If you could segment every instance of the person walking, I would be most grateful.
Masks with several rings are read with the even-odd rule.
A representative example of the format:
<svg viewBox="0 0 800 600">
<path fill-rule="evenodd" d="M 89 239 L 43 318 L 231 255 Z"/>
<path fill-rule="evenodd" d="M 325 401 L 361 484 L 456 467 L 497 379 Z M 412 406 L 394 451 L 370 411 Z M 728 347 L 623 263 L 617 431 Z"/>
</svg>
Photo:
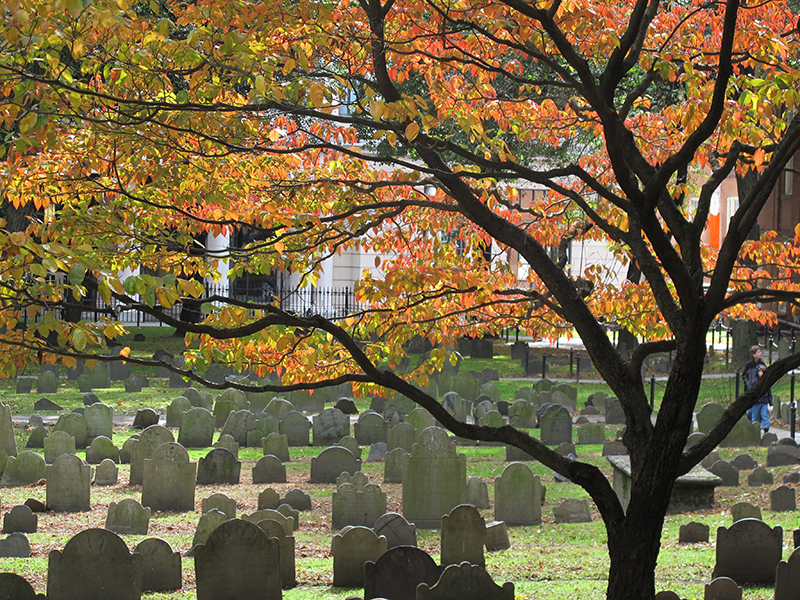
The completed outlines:
<svg viewBox="0 0 800 600">
<path fill-rule="evenodd" d="M 762 359 L 763 354 L 762 349 L 757 345 L 755 345 L 750 347 L 751 357 L 744 366 L 742 373 L 743 382 L 745 391 L 751 387 L 756 378 L 756 370 L 759 365 L 766 365 Z"/>
<path fill-rule="evenodd" d="M 768 433 L 770 426 L 770 408 L 773 404 L 772 390 L 768 390 L 747 412 L 749 418 L 751 422 L 756 422 L 760 421 L 761 427 L 764 433 Z M 749 387 L 752 387 L 764 373 L 766 369 L 765 364 L 761 364 L 756 367 L 756 373 Z"/>
</svg>

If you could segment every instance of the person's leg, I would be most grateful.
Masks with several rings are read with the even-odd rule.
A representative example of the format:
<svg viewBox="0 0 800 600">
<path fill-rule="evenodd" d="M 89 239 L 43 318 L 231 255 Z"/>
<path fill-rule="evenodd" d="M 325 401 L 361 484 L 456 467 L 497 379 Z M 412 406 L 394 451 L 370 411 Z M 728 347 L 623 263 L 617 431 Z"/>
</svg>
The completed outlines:
<svg viewBox="0 0 800 600">
<path fill-rule="evenodd" d="M 760 415 L 761 427 L 766 433 L 769 429 L 770 425 L 770 415 L 769 411 L 768 404 L 759 404 L 756 406 L 760 407 Z"/>
<path fill-rule="evenodd" d="M 756 421 L 756 416 L 755 412 L 758 405 L 754 405 L 753 407 L 749 408 L 746 412 L 748 419 L 752 422 Z"/>
</svg>

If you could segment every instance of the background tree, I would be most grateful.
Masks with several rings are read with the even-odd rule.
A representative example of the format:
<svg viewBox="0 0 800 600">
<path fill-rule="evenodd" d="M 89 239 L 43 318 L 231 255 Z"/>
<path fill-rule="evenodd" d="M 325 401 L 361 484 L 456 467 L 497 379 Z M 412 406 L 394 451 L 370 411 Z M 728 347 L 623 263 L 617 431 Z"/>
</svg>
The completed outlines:
<svg viewBox="0 0 800 600">
<path fill-rule="evenodd" d="M 282 376 L 282 383 L 255 386 L 262 390 L 315 389 L 350 381 L 358 394 L 390 389 L 413 399 L 458 436 L 513 444 L 588 490 L 609 532 L 609 598 L 652 598 L 662 525 L 674 481 L 716 446 L 763 392 L 800 361 L 797 353 L 772 365 L 759 384 L 734 401 L 700 443 L 685 451 L 702 375 L 708 326 L 720 316 L 775 319 L 757 306 L 780 300 L 797 306 L 798 239 L 747 239 L 784 167 L 800 146 L 800 120 L 794 117 L 798 75 L 792 49 L 795 18 L 784 2 L 727 2 L 452 0 L 149 3 L 148 10 L 132 10 L 124 0 L 7 3 L 0 27 L 0 94 L 6 126 L 34 105 L 15 128 L 8 127 L 2 192 L 15 204 L 59 205 L 57 217 L 0 237 L 4 373 L 37 359 L 70 362 L 103 350 L 105 337 L 122 331 L 111 310 L 103 323 L 65 323 L 55 310 L 78 303 L 92 285 L 100 296 L 183 327 L 200 347 L 187 355 L 195 379 L 212 360 Z M 536 337 L 578 333 L 598 371 L 621 401 L 633 474 L 629 504 L 624 511 L 604 475 L 594 465 L 567 460 L 515 427 L 483 427 L 455 421 L 427 390 L 457 337 L 495 332 L 515 326 Z M 232 277 L 247 272 L 269 275 L 291 269 L 305 286 L 316 282 L 325 258 L 355 247 L 380 253 L 382 278 L 364 274 L 356 291 L 365 308 L 338 320 L 285 313 L 272 304 L 205 296 L 198 278 L 217 279 L 220 260 L 230 261 Z M 713 192 L 728 174 L 756 173 L 718 253 L 701 243 Z M 578 272 L 563 251 L 570 240 L 605 239 L 624 261 L 641 269 L 641 282 L 614 287 L 601 267 Z M 674 360 L 659 411 L 651 413 L 640 368 L 651 352 L 673 350 Z M 257 240 L 229 255 L 196 253 L 195 239 L 247 227 Z M 428 360 L 403 375 L 393 372 L 412 337 L 420 334 L 436 345 Z M 603 324 L 610 319 L 645 340 L 625 359 L 612 347 Z M 519 255 L 532 267 L 525 282 L 502 259 L 486 264 L 488 242 Z M 162 311 L 183 300 L 200 301 L 206 318 L 200 323 L 179 323 Z M 520 182 L 544 186 L 550 192 L 523 206 L 516 191 Z M 142 266 L 166 275 L 118 278 L 125 268 Z M 682 198 L 697 195 L 694 213 Z M 27 328 L 11 327 L 28 317 Z"/>
</svg>

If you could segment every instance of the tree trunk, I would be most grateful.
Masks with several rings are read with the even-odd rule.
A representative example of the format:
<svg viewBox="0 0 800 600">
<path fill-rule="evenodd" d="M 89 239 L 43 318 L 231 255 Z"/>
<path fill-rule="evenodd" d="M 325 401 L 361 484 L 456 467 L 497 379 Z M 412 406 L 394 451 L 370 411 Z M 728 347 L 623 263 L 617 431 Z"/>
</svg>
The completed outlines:
<svg viewBox="0 0 800 600">
<path fill-rule="evenodd" d="M 624 524 L 613 534 L 609 531 L 608 551 L 610 560 L 607 593 L 607 600 L 653 600 L 655 592 L 655 570 L 659 553 L 664 514 L 656 514 L 656 511 L 641 511 L 638 517 L 626 516 Z"/>
</svg>

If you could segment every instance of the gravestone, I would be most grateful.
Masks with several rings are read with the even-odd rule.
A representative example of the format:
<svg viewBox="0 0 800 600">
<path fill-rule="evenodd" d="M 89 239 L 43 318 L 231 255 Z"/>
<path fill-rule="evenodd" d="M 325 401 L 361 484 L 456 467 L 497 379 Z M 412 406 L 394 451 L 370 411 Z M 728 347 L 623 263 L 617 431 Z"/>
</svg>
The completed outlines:
<svg viewBox="0 0 800 600">
<path fill-rule="evenodd" d="M 59 416 L 57 423 L 54 427 L 53 431 L 63 431 L 69 434 L 75 438 L 75 444 L 76 448 L 85 448 L 88 440 L 88 428 L 85 417 L 78 413 L 73 412 Z"/>
<path fill-rule="evenodd" d="M 287 436 L 279 433 L 271 433 L 260 440 L 264 456 L 265 455 L 272 455 L 277 457 L 282 462 L 289 462 L 290 460 L 288 440 Z"/>
<path fill-rule="evenodd" d="M 206 542 L 211 532 L 224 522 L 230 519 L 223 511 L 216 509 L 210 509 L 202 514 L 198 520 L 191 547 L 185 556 L 194 556 L 197 546 Z"/>
<path fill-rule="evenodd" d="M 214 448 L 223 448 L 229 450 L 238 460 L 239 447 L 240 447 L 239 443 L 234 440 L 233 437 L 227 434 L 222 434 L 213 445 Z"/>
<path fill-rule="evenodd" d="M 359 414 L 354 401 L 350 398 L 343 397 L 338 400 L 333 407 L 339 410 L 346 415 L 354 415 Z"/>
<path fill-rule="evenodd" d="M 214 432 L 214 418 L 211 412 L 204 408 L 196 407 L 186 410 L 182 415 L 178 437 L 178 442 L 185 448 L 206 448 L 212 445 Z"/>
<path fill-rule="evenodd" d="M 403 448 L 396 448 L 387 453 L 384 458 L 384 483 L 402 483 L 403 466 L 404 456 L 409 455 Z"/>
<path fill-rule="evenodd" d="M 16 382 L 16 394 L 28 394 L 32 392 L 33 386 L 37 381 L 37 377 L 25 376 L 18 376 Z"/>
<path fill-rule="evenodd" d="M 485 568 L 484 549 L 486 538 L 485 521 L 476 508 L 465 504 L 456 507 L 447 515 L 442 518 L 441 531 L 441 556 L 440 561 L 442 566 L 461 563 L 465 561 Z"/>
<path fill-rule="evenodd" d="M 509 424 L 518 428 L 533 428 L 537 426 L 536 409 L 534 404 L 524 399 L 517 399 L 511 405 L 508 410 Z"/>
<path fill-rule="evenodd" d="M 797 465 L 800 460 L 800 450 L 795 446 L 784 444 L 773 443 L 768 446 L 766 462 L 766 466 L 770 467 L 773 466 Z"/>
<path fill-rule="evenodd" d="M 34 411 L 60 411 L 64 410 L 62 407 L 55 403 L 44 397 L 34 403 Z"/>
<path fill-rule="evenodd" d="M 252 478 L 254 484 L 274 483 L 286 483 L 286 467 L 276 456 L 267 455 L 260 458 L 252 470 Z"/>
<path fill-rule="evenodd" d="M 748 476 L 748 486 L 772 485 L 774 483 L 772 474 L 763 467 L 756 467 Z"/>
<path fill-rule="evenodd" d="M 9 457 L 13 457 L 17 455 L 17 450 L 16 439 L 14 431 L 12 415 L 10 405 L 0 402 L 0 449 L 4 450 Z"/>
<path fill-rule="evenodd" d="M 713 463 L 709 469 L 710 472 L 719 477 L 722 481 L 720 485 L 724 487 L 735 487 L 739 485 L 739 470 L 737 469 L 731 464 L 723 460 L 718 460 Z"/>
<path fill-rule="evenodd" d="M 313 417 L 313 446 L 330 446 L 338 444 L 342 437 L 350 435 L 350 424 L 349 417 L 335 408 L 328 408 Z"/>
<path fill-rule="evenodd" d="M 210 496 L 203 499 L 201 503 L 201 511 L 203 514 L 213 509 L 223 512 L 229 519 L 236 518 L 236 500 L 222 493 L 215 493 Z"/>
<path fill-rule="evenodd" d="M 181 445 L 174 442 L 168 442 L 159 446 L 152 454 L 152 458 L 145 459 L 143 467 L 142 504 L 149 507 L 154 511 L 171 511 L 182 512 L 194 510 L 195 486 L 197 464 L 189 461 L 189 456 L 187 452 Z"/>
<path fill-rule="evenodd" d="M 439 580 L 433 587 L 423 582 L 418 585 L 416 600 L 451 600 L 455 598 L 479 598 L 483 600 L 515 600 L 514 584 L 510 582 L 504 583 L 502 587 L 495 584 L 490 575 L 482 567 L 463 563 L 459 565 L 450 565 L 445 568 Z"/>
<path fill-rule="evenodd" d="M 46 467 L 46 501 L 51 510 L 58 512 L 82 512 L 90 510 L 90 489 L 93 469 L 75 454 L 63 454 L 55 460 L 53 464 Z"/>
<path fill-rule="evenodd" d="M 265 519 L 257 522 L 258 527 L 266 534 L 268 538 L 278 539 L 280 568 L 281 574 L 281 584 L 284 589 L 293 588 L 296 584 L 295 549 L 295 540 L 293 536 L 286 533 L 282 525 L 278 522 L 272 519 Z"/>
<path fill-rule="evenodd" d="M 544 444 L 550 446 L 554 446 L 564 442 L 572 442 L 572 421 L 568 409 L 559 405 L 550 405 L 542 414 L 540 419 L 541 433 L 540 441 Z"/>
<path fill-rule="evenodd" d="M 606 398 L 605 409 L 605 423 L 608 425 L 625 424 L 625 415 L 621 404 L 617 398 L 609 397 L 611 398 Z"/>
<path fill-rule="evenodd" d="M 145 385 L 146 379 L 141 378 L 137 376 L 130 376 L 124 380 L 124 386 L 126 393 L 140 393 Z"/>
<path fill-rule="evenodd" d="M 746 518 L 757 519 L 761 520 L 762 514 L 760 507 L 754 505 L 748 502 L 742 501 L 731 506 L 731 511 L 732 521 L 735 522 Z"/>
<path fill-rule="evenodd" d="M 286 534 L 290 536 L 296 528 L 294 519 L 285 515 L 277 510 L 263 509 L 250 514 L 241 516 L 241 518 L 256 524 L 266 519 L 270 519 L 276 521 L 281 524 Z"/>
<path fill-rule="evenodd" d="M 99 464 L 108 458 L 115 463 L 120 463 L 120 454 L 119 450 L 108 437 L 102 436 L 98 436 L 93 439 L 86 451 L 86 462 L 89 464 Z"/>
<path fill-rule="evenodd" d="M 369 561 L 376 562 L 387 549 L 386 538 L 375 534 L 374 530 L 364 527 L 350 527 L 332 537 L 331 552 L 333 556 L 333 587 L 364 587 L 365 562 Z"/>
<path fill-rule="evenodd" d="M 43 371 L 39 376 L 37 380 L 37 394 L 54 394 L 58 392 L 58 374 L 51 371 Z"/>
<path fill-rule="evenodd" d="M 97 402 L 86 407 L 84 411 L 84 416 L 88 430 L 87 437 L 87 441 L 90 442 L 97 437 L 102 436 L 111 439 L 113 436 L 113 409 L 102 402 Z"/>
<path fill-rule="evenodd" d="M 370 445 L 368 454 L 366 462 L 378 462 L 385 459 L 386 455 L 388 452 L 388 448 L 386 442 L 378 442 Z"/>
<path fill-rule="evenodd" d="M 361 473 L 359 472 L 352 477 L 345 473 L 337 481 L 337 489 L 332 495 L 332 529 L 342 529 L 347 526 L 360 526 L 372 528 L 380 516 L 386 513 L 386 494 L 376 484 L 366 483 L 355 476 Z"/>
<path fill-rule="evenodd" d="M 795 490 L 792 488 L 784 485 L 770 491 L 770 510 L 774 512 L 791 511 L 795 511 L 797 507 L 796 502 Z"/>
<path fill-rule="evenodd" d="M 16 456 L 8 456 L 5 468 L 0 483 L 1 486 L 16 487 L 30 485 L 46 477 L 45 461 L 42 455 L 30 450 L 27 450 L 20 453 Z"/>
<path fill-rule="evenodd" d="M 777 566 L 782 556 L 782 528 L 778 526 L 771 528 L 762 521 L 755 519 L 743 519 L 735 522 L 730 528 L 721 527 L 717 530 L 716 553 L 716 562 L 712 577 L 728 577 L 738 584 L 774 584 Z"/>
<path fill-rule="evenodd" d="M 390 512 L 379 517 L 372 529 L 379 536 L 384 536 L 387 541 L 387 548 L 391 549 L 400 546 L 417 546 L 416 527 L 408 522 L 401 514 Z"/>
<path fill-rule="evenodd" d="M 120 464 L 130 464 L 134 445 L 139 441 L 140 433 L 134 433 L 125 441 L 120 449 Z"/>
<path fill-rule="evenodd" d="M 696 543 L 707 543 L 709 540 L 709 526 L 705 524 L 697 522 L 691 522 L 687 524 L 681 525 L 679 529 L 679 543 L 683 544 Z"/>
<path fill-rule="evenodd" d="M 589 504 L 587 499 L 568 498 L 562 501 L 559 505 L 553 508 L 553 513 L 557 524 L 566 523 L 582 523 L 591 522 L 592 520 Z"/>
<path fill-rule="evenodd" d="M 310 483 L 335 483 L 337 478 L 341 473 L 346 472 L 352 474 L 361 469 L 361 460 L 356 458 L 351 451 L 346 448 L 339 446 L 332 446 L 324 450 L 316 457 L 312 457 L 311 464 Z"/>
<path fill-rule="evenodd" d="M 366 412 L 360 416 L 358 421 L 354 426 L 354 435 L 359 445 L 367 446 L 375 443 L 387 441 L 388 429 L 388 425 L 382 415 L 372 412 Z"/>
<path fill-rule="evenodd" d="M 105 529 L 87 529 L 77 534 L 69 540 L 62 551 L 54 550 L 48 554 L 47 588 L 47 600 L 108 600 L 112 597 L 116 600 L 137 600 L 141 599 L 142 577 L 142 556 L 135 553 L 131 554 L 126 544 L 117 534 Z"/>
<path fill-rule="evenodd" d="M 418 528 L 440 528 L 442 517 L 456 507 L 466 502 L 466 455 L 457 455 L 455 443 L 451 442 L 445 430 L 437 427 L 429 427 L 420 434 L 418 442 L 414 444 L 410 455 L 405 455 L 403 459 L 402 483 L 403 516 Z"/>
<path fill-rule="evenodd" d="M 164 427 L 159 425 L 152 425 L 141 432 L 139 439 L 132 443 L 131 451 L 130 476 L 129 481 L 130 485 L 141 485 L 143 481 L 143 477 L 145 460 L 151 458 L 158 447 L 165 443 L 170 443 L 175 442 L 171 431 Z"/>
<path fill-rule="evenodd" d="M 95 485 L 102 486 L 116 485 L 118 480 L 118 468 L 116 463 L 110 459 L 106 458 L 96 467 L 95 476 Z"/>
<path fill-rule="evenodd" d="M 718 420 L 720 419 L 724 412 L 724 407 L 720 404 L 713 402 L 709 402 L 704 404 L 698 412 L 696 416 L 698 427 L 698 431 L 705 434 L 709 433 Z"/>
<path fill-rule="evenodd" d="M 223 392 L 215 399 L 213 411 L 216 427 L 222 427 L 228 418 L 230 413 L 243 410 L 249 411 L 250 406 L 245 394 L 240 390 L 229 388 Z"/>
<path fill-rule="evenodd" d="M 787 561 L 780 561 L 777 567 L 776 574 L 774 594 L 774 600 L 796 600 L 798 592 L 800 589 L 800 551 L 796 548 L 791 554 Z"/>
<path fill-rule="evenodd" d="M 228 484 L 235 485 L 239 483 L 241 467 L 241 462 L 228 450 L 224 448 L 215 448 L 208 452 L 206 456 L 199 459 L 197 467 L 197 485 Z"/>
<path fill-rule="evenodd" d="M 286 494 L 277 505 L 285 504 L 298 511 L 308 511 L 312 510 L 312 504 L 310 495 L 297 488 L 295 488 L 286 493 Z"/>
<path fill-rule="evenodd" d="M 292 403 L 285 399 L 281 398 L 272 398 L 266 405 L 263 412 L 272 416 L 279 422 L 283 420 L 289 413 L 295 411 L 295 408 Z"/>
<path fill-rule="evenodd" d="M 472 476 L 467 477 L 467 503 L 479 509 L 484 508 L 488 508 L 490 505 L 488 486 L 480 477 Z"/>
<path fill-rule="evenodd" d="M 272 510 L 276 510 L 281 503 L 281 499 L 277 491 L 271 488 L 267 488 L 258 494 L 258 502 L 257 506 L 259 511 L 268 509 Z"/>
<path fill-rule="evenodd" d="M 10 511 L 6 512 L 3 518 L 3 533 L 8 534 L 17 532 L 24 533 L 36 533 L 38 525 L 38 516 L 32 512 L 28 506 L 24 505 L 16 505 Z"/>
<path fill-rule="evenodd" d="M 293 526 L 291 530 L 296 531 L 299 527 L 299 521 L 300 511 L 296 510 L 292 507 L 287 504 L 280 504 L 277 511 L 285 516 L 292 521 Z"/>
<path fill-rule="evenodd" d="M 605 427 L 603 423 L 593 423 L 589 422 L 584 424 L 577 428 L 578 436 L 578 444 L 583 445 L 590 445 L 588 444 L 599 445 L 605 443 Z"/>
<path fill-rule="evenodd" d="M 528 466 L 520 462 L 515 462 L 506 466 L 501 475 L 495 479 L 495 500 L 494 519 L 498 521 L 504 521 L 507 526 L 536 525 L 541 523 L 541 511 L 542 489 L 540 477 L 534 475 Z"/>
<path fill-rule="evenodd" d="M 364 566 L 364 596 L 365 600 L 380 598 L 395 600 L 416 600 L 416 588 L 419 583 L 426 583 L 432 586 L 437 582 L 442 570 L 426 552 L 413 546 L 390 547 L 390 548 L 375 561 L 367 561 Z"/>
<path fill-rule="evenodd" d="M 194 560 L 197 586 L 197 600 L 219 600 L 225 598 L 234 598 L 266 600 L 278 600 L 282 597 L 281 586 L 280 555 L 279 539 L 268 537 L 256 524 L 238 519 L 232 519 L 224 522 L 211 532 L 206 542 L 196 547 Z"/>
<path fill-rule="evenodd" d="M 311 428 L 311 424 L 308 419 L 301 412 L 293 411 L 286 414 L 284 418 L 280 421 L 279 430 L 280 433 L 287 436 L 287 442 L 290 447 L 300 447 L 309 446 L 309 433 Z"/>
<path fill-rule="evenodd" d="M 506 525 L 503 521 L 492 521 L 486 525 L 486 542 L 485 547 L 488 552 L 494 552 L 511 548 Z"/>
<path fill-rule="evenodd" d="M 29 558 L 31 555 L 31 549 L 29 541 L 24 533 L 18 532 L 9 534 L 6 538 L 0 540 L 0 558 Z"/>
<path fill-rule="evenodd" d="M 240 447 L 247 447 L 247 436 L 250 431 L 258 429 L 258 421 L 253 413 L 245 409 L 230 412 L 222 428 L 220 436 L 229 435 L 238 443 Z"/>
<path fill-rule="evenodd" d="M 182 588 L 181 557 L 179 552 L 174 552 L 168 543 L 160 538 L 148 538 L 143 540 L 134 548 L 134 552 L 142 556 L 142 592 L 158 592 L 178 590 Z"/>
<path fill-rule="evenodd" d="M 75 454 L 76 450 L 75 445 L 75 438 L 64 431 L 54 431 L 45 438 L 43 443 L 44 447 L 45 462 L 49 465 L 53 463 L 57 457 L 63 454 Z"/>
<path fill-rule="evenodd" d="M 739 454 L 729 463 L 739 471 L 746 470 L 750 470 L 754 469 L 759 466 L 757 461 L 748 454 Z"/>
<path fill-rule="evenodd" d="M 45 594 L 36 594 L 35 590 L 27 580 L 21 576 L 15 573 L 0 573 L 0 600 L 46 600 Z"/>
<path fill-rule="evenodd" d="M 42 426 L 37 426 L 32 430 L 28 440 L 25 447 L 29 449 L 33 448 L 42 449 L 44 448 L 44 440 L 47 435 L 49 435 L 50 431 Z"/>
<path fill-rule="evenodd" d="M 387 435 L 387 445 L 390 452 L 399 448 L 409 453 L 417 439 L 417 432 L 412 424 L 405 422 L 396 425 L 388 430 Z"/>
<path fill-rule="evenodd" d="M 719 445 L 721 447 L 743 447 L 760 446 L 761 438 L 760 422 L 751 422 L 745 415 L 737 422 L 728 434 Z"/>
<path fill-rule="evenodd" d="M 170 428 L 180 427 L 181 426 L 183 414 L 192 408 L 191 402 L 185 396 L 178 396 L 167 406 L 166 413 L 166 426 Z"/>
<path fill-rule="evenodd" d="M 118 534 L 147 535 L 151 513 L 151 509 L 147 507 L 143 507 L 139 502 L 132 498 L 126 498 L 118 502 L 111 502 L 109 505 L 105 523 L 105 528 Z"/>
<path fill-rule="evenodd" d="M 704 587 L 704 600 L 742 600 L 742 588 L 737 585 L 735 581 L 727 577 L 717 577 Z"/>
</svg>

